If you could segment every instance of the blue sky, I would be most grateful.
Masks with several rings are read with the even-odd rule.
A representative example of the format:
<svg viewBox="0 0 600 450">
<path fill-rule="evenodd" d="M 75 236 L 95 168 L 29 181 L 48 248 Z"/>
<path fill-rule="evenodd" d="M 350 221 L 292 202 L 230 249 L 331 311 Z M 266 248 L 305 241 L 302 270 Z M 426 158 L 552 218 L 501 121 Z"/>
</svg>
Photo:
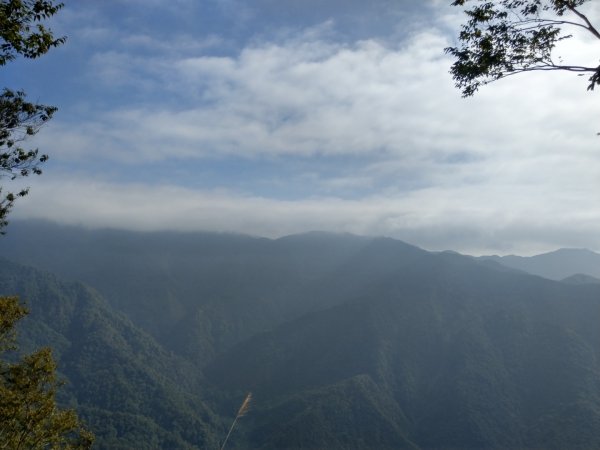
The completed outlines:
<svg viewBox="0 0 600 450">
<path fill-rule="evenodd" d="M 19 60 L 2 69 L 5 86 L 25 89 L 30 98 L 59 107 L 59 112 L 31 143 L 52 156 L 41 176 L 20 181 L 31 187 L 31 194 L 16 205 L 12 218 L 41 218 L 93 227 L 115 227 L 144 230 L 191 230 L 232 231 L 272 237 L 315 229 L 392 236 L 433 250 L 450 249 L 472 253 L 531 253 L 567 246 L 600 249 L 600 140 L 595 133 L 600 130 L 598 93 L 587 93 L 585 79 L 568 74 L 526 74 L 485 87 L 473 98 L 462 100 L 448 73 L 451 61 L 442 50 L 452 44 L 462 18 L 461 11 L 440 0 L 245 0 L 71 0 L 50 23 L 56 33 L 68 36 L 67 44 L 34 61 Z M 598 64 L 598 42 L 578 34 L 559 49 L 564 59 Z M 588 8 L 589 17 L 600 19 L 596 4 Z"/>
</svg>

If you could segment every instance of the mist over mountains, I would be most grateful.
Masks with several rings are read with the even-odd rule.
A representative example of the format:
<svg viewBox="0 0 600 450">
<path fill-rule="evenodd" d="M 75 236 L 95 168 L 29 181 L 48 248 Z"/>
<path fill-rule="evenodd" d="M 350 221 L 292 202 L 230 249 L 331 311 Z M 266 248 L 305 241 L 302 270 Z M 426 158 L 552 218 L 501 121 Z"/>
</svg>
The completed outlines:
<svg viewBox="0 0 600 450">
<path fill-rule="evenodd" d="M 0 240 L 0 290 L 5 295 L 19 294 L 32 311 L 20 329 L 24 348 L 53 346 L 61 373 L 68 381 L 62 401 L 76 406 L 98 437 L 97 448 L 218 448 L 245 392 L 255 393 L 251 412 L 241 420 L 227 447 L 242 449 L 331 449 L 596 448 L 600 446 L 600 326 L 600 286 L 590 278 L 599 275 L 597 254 L 587 251 L 564 250 L 531 258 L 503 257 L 474 258 L 452 253 L 431 253 L 394 239 L 318 233 L 296 235 L 274 240 L 238 235 L 199 233 L 141 233 L 113 230 L 88 230 L 36 222 L 21 222 Z"/>
</svg>

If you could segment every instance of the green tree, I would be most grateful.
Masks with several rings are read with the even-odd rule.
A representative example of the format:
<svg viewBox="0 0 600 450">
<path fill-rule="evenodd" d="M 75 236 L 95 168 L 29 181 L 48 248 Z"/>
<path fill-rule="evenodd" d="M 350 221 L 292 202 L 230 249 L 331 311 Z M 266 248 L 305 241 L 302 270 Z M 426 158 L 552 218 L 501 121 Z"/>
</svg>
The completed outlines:
<svg viewBox="0 0 600 450">
<path fill-rule="evenodd" d="M 60 385 L 56 377 L 56 365 L 48 348 L 44 348 L 15 362 L 7 360 L 6 353 L 15 349 L 15 323 L 27 314 L 26 308 L 20 305 L 16 297 L 0 297 L 0 449 L 16 450 L 21 449 L 41 450 L 56 449 L 90 449 L 94 439 L 92 434 L 83 428 L 73 410 L 58 408 L 56 404 L 56 392 Z"/>
<path fill-rule="evenodd" d="M 575 29 L 582 29 L 600 40 L 600 34 L 580 7 L 590 0 L 455 0 L 451 5 L 460 6 L 471 5 L 470 9 L 464 9 L 468 19 L 463 25 L 458 37 L 459 46 L 446 48 L 445 51 L 456 58 L 451 70 L 457 88 L 461 89 L 463 96 L 471 96 L 483 85 L 519 73 L 534 71 L 550 71 L 561 70 L 590 75 L 589 79 L 588 90 L 593 90 L 596 84 L 600 84 L 600 66 L 592 67 L 563 63 L 561 58 L 553 54 L 557 43 L 573 36 L 569 33 Z"/>
<path fill-rule="evenodd" d="M 24 91 L 13 91 L 5 87 L 0 96 L 0 179 L 12 180 L 32 174 L 41 174 L 40 166 L 48 159 L 47 155 L 39 153 L 38 149 L 27 149 L 22 146 L 23 141 L 37 133 L 41 126 L 50 119 L 56 110 L 55 107 L 28 102 Z M 44 26 L 42 22 L 54 15 L 62 8 L 63 4 L 48 0 L 0 0 L 0 67 L 20 56 L 27 58 L 36 58 L 44 54 L 52 48 L 64 43 L 65 37 L 55 37 L 52 31 Z M 23 189 L 16 192 L 7 192 L 0 184 L 0 235 L 7 224 L 6 218 L 13 206 L 16 199 L 25 196 L 29 189 Z"/>
<path fill-rule="evenodd" d="M 94 441 L 93 435 L 82 427 L 74 410 L 57 408 L 56 393 L 61 384 L 56 378 L 56 366 L 49 348 L 43 348 L 16 361 L 7 358 L 7 352 L 15 350 L 15 323 L 28 313 L 19 303 L 17 297 L 0 297 L 0 449 L 16 450 L 21 449 L 89 449 Z M 28 102 L 25 93 L 4 88 L 0 96 L 0 179 L 14 179 L 32 174 L 41 174 L 40 165 L 49 158 L 35 149 L 27 149 L 22 146 L 23 141 L 37 133 L 42 125 L 49 120 L 56 111 L 55 107 Z M 48 0 L 0 0 L 0 67 L 20 56 L 27 58 L 37 58 L 65 41 L 64 37 L 55 38 L 51 30 L 46 28 L 42 23 L 60 10 L 64 4 Z M 6 218 L 16 199 L 27 194 L 28 188 L 15 192 L 4 192 L 0 184 L 0 235 L 7 223 Z"/>
</svg>

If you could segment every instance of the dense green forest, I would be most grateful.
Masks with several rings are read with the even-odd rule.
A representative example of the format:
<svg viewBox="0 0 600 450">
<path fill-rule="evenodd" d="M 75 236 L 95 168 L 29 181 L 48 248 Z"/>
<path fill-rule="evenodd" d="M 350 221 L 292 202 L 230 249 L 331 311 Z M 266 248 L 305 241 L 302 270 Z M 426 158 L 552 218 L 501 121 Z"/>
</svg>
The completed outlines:
<svg viewBox="0 0 600 450">
<path fill-rule="evenodd" d="M 68 381 L 58 397 L 62 403 L 76 408 L 82 418 L 98 437 L 94 448 L 108 449 L 155 448 L 209 448 L 216 445 L 213 434 L 222 427 L 218 419 L 202 399 L 205 394 L 200 374 L 194 366 L 162 348 L 149 335 L 133 325 L 130 320 L 112 309 L 96 291 L 80 283 L 61 281 L 49 273 L 1 260 L 0 269 L 0 285 L 4 291 L 18 293 L 28 306 L 31 312 L 18 327 L 22 351 L 35 349 L 42 345 L 51 347 L 58 362 L 59 375 Z"/>
<path fill-rule="evenodd" d="M 554 281 L 511 268 L 489 259 L 477 259 L 453 253 L 431 253 L 392 239 L 313 233 L 272 240 L 237 235 L 96 231 L 33 222 L 20 224 L 1 242 L 0 287 L 2 292 L 22 296 L 32 311 L 19 328 L 23 351 L 45 345 L 53 346 L 61 376 L 68 382 L 59 396 L 62 404 L 74 406 L 96 436 L 95 449 L 137 448 L 218 449 L 245 393 L 253 392 L 251 411 L 238 422 L 227 448 L 278 449 L 597 448 L 600 444 L 600 389 L 598 357 L 600 350 L 600 285 L 583 277 L 576 283 Z"/>
</svg>

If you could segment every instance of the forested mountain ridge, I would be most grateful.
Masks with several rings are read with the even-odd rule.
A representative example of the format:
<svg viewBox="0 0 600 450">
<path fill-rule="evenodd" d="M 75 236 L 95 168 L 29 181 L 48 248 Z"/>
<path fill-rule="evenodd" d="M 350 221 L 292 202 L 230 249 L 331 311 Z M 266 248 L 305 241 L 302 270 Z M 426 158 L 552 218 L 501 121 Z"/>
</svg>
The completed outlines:
<svg viewBox="0 0 600 450">
<path fill-rule="evenodd" d="M 94 291 L 81 283 L 61 281 L 51 274 L 0 259 L 0 291 L 12 295 L 19 295 L 31 312 L 18 327 L 21 351 L 47 346 L 51 347 L 57 360 L 60 374 L 68 382 L 60 393 L 62 403 L 73 405 L 97 436 L 94 448 L 103 449 L 157 448 L 208 448 L 216 444 L 214 432 L 223 426 L 202 398 L 206 395 L 199 373 L 193 365 L 165 350 L 146 333 L 134 326 L 126 317 L 116 312 Z"/>
<path fill-rule="evenodd" d="M 157 339 L 163 346 L 201 364 L 225 348 L 256 333 L 321 306 L 313 301 L 312 286 L 343 264 L 373 239 L 353 236 L 313 233 L 274 240 L 240 235 L 208 233 L 140 233 L 116 230 L 88 230 L 76 227 L 62 227 L 47 223 L 22 222 L 0 241 L 0 252 L 21 263 L 51 271 L 66 279 L 82 281 L 98 290 L 111 305 Z M 327 294 L 323 302 L 331 302 Z"/>
<path fill-rule="evenodd" d="M 526 275 L 495 271 L 464 259 L 431 257 L 380 282 L 377 289 L 357 294 L 357 298 L 331 309 L 309 315 L 251 339 L 220 356 L 207 370 L 207 375 L 223 389 L 251 389 L 262 402 L 257 408 L 247 438 L 257 448 L 277 448 L 285 442 L 292 448 L 317 448 L 319 438 L 332 443 L 330 448 L 597 448 L 600 444 L 600 387 L 597 357 L 600 351 L 600 330 L 596 323 L 600 313 L 600 288 L 576 288 Z M 275 434 L 266 424 L 284 422 Z M 232 370 L 233 365 L 245 368 L 242 373 Z M 372 444 L 373 436 L 378 436 L 377 446 Z M 365 414 L 367 421 L 357 420 Z M 310 427 L 311 433 L 301 433 Z"/>
<path fill-rule="evenodd" d="M 247 391 L 254 392 L 252 409 L 238 424 L 227 448 L 248 449 L 507 449 L 583 449 L 600 447 L 600 326 L 600 288 L 598 284 L 557 282 L 454 253 L 430 253 L 397 240 L 313 233 L 273 240 L 233 235 L 97 231 L 32 224 L 29 230 L 20 223 L 18 232 L 0 241 L 1 253 L 74 279 L 81 278 L 99 292 L 76 282 L 63 282 L 52 275 L 5 261 L 0 264 L 0 289 L 31 299 L 32 320 L 23 326 L 24 337 L 38 346 L 49 340 L 58 351 L 59 367 L 71 382 L 66 401 L 75 402 L 107 448 L 216 448 Z"/>
</svg>

